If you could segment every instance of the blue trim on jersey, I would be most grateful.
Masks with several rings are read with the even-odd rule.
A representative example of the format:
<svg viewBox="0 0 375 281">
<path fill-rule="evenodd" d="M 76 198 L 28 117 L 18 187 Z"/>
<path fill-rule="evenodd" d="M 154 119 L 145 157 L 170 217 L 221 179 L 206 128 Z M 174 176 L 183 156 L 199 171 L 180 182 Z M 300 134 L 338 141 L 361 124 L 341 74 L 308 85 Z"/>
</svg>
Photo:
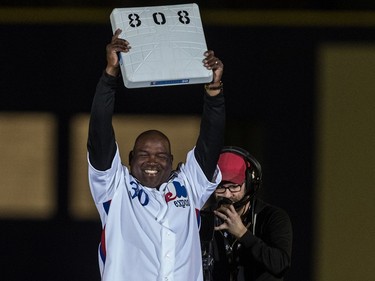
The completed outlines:
<svg viewBox="0 0 375 281">
<path fill-rule="evenodd" d="M 102 230 L 101 242 L 99 244 L 99 251 L 100 257 L 103 263 L 104 264 L 106 260 L 106 251 L 105 234 L 105 225 L 104 228 Z M 108 216 L 109 211 L 111 203 L 111 200 L 108 201 L 103 203 L 103 208 Z"/>
<path fill-rule="evenodd" d="M 109 210 L 111 202 L 111 200 L 108 201 L 103 203 L 103 207 L 107 215 L 108 215 Z"/>
</svg>

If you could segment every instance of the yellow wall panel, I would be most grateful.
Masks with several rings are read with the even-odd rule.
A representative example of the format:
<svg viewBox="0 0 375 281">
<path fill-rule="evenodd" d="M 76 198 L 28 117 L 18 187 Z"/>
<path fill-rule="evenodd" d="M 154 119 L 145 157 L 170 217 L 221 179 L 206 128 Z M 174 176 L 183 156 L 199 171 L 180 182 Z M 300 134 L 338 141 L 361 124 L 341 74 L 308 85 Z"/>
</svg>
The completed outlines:
<svg viewBox="0 0 375 281">
<path fill-rule="evenodd" d="M 56 123 L 54 118 L 51 114 L 31 113 L 0 113 L 0 153 L 1 157 L 0 166 L 0 218 L 48 218 L 52 216 L 56 208 L 55 187 L 55 162 L 56 144 L 55 131 Z"/>
<path fill-rule="evenodd" d="M 321 46 L 319 54 L 319 94 L 317 106 L 318 135 L 317 144 L 316 167 L 317 176 L 316 180 L 317 188 L 316 206 L 317 214 L 315 224 L 317 235 L 315 250 L 316 281 L 347 280 L 375 281 L 375 144 L 375 45 L 354 44 L 325 44 Z"/>
</svg>

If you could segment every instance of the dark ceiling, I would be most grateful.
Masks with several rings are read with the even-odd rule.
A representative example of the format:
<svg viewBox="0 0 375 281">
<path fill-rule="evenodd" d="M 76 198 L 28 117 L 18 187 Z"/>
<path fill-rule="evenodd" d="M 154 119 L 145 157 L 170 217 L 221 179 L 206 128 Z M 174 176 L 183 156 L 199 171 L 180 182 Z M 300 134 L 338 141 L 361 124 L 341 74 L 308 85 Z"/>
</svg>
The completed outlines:
<svg viewBox="0 0 375 281">
<path fill-rule="evenodd" d="M 182 0 L 178 1 L 164 0 L 111 0 L 58 0 L 54 1 L 46 0 L 2 0 L 0 6 L 7 7 L 23 6 L 34 7 L 51 7 L 66 6 L 89 7 L 130 7 L 160 5 L 183 4 L 194 2 L 198 4 L 201 8 L 218 9 L 299 9 L 322 10 L 375 10 L 375 1 L 371 0 L 230 0 L 232 1 L 224 0 L 195 0 L 186 1 Z"/>
</svg>

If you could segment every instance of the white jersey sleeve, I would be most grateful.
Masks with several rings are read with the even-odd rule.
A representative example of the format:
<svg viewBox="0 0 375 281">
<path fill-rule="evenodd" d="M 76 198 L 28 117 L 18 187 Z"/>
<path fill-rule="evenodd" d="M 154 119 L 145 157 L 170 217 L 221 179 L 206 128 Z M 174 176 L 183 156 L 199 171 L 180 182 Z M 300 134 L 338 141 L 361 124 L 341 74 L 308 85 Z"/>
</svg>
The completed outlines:
<svg viewBox="0 0 375 281">
<path fill-rule="evenodd" d="M 105 217 L 108 210 L 105 210 L 107 205 L 112 199 L 116 191 L 123 181 L 125 177 L 129 176 L 129 172 L 127 168 L 122 165 L 118 148 L 118 146 L 113 160 L 110 169 L 103 171 L 98 170 L 93 167 L 90 162 L 88 156 L 89 174 L 89 184 L 92 196 L 95 203 L 97 207 L 103 224 L 105 223 Z"/>
<path fill-rule="evenodd" d="M 210 182 L 206 177 L 199 165 L 194 155 L 194 150 L 192 150 L 187 154 L 186 164 L 182 164 L 180 169 L 188 184 L 190 188 L 192 195 L 191 199 L 195 208 L 200 210 L 208 199 L 209 197 L 214 191 L 221 180 L 221 174 L 219 168 L 217 167 L 213 178 L 213 182 Z"/>
</svg>

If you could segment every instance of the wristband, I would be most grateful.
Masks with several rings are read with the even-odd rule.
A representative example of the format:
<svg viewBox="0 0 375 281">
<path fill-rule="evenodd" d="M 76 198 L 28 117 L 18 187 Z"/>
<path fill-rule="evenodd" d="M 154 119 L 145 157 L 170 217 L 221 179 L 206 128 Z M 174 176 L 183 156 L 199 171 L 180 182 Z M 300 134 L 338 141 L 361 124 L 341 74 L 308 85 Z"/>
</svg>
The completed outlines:
<svg viewBox="0 0 375 281">
<path fill-rule="evenodd" d="M 206 91 L 213 90 L 221 90 L 223 89 L 223 85 L 222 81 L 220 81 L 220 85 L 218 86 L 210 87 L 211 83 L 209 84 L 205 84 L 204 86 Z"/>
</svg>

